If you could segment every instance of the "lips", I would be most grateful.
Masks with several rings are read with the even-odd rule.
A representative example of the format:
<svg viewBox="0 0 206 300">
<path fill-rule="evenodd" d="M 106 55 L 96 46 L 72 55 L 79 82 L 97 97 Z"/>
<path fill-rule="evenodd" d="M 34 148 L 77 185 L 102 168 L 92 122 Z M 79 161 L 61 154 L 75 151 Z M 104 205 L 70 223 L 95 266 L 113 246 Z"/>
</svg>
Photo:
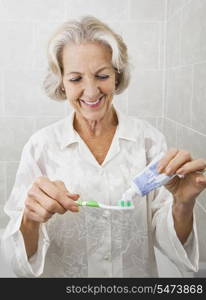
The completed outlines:
<svg viewBox="0 0 206 300">
<path fill-rule="evenodd" d="M 80 102 L 87 106 L 92 107 L 97 107 L 100 103 L 104 96 L 103 94 L 100 98 L 95 101 L 88 101 L 81 99 L 80 98 Z"/>
</svg>

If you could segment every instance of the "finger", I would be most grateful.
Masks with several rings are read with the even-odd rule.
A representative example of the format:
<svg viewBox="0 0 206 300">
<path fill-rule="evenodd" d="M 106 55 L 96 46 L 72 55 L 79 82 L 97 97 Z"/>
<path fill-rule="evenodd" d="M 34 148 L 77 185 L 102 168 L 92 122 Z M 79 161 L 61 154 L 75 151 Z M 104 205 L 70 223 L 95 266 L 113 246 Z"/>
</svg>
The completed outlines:
<svg viewBox="0 0 206 300">
<path fill-rule="evenodd" d="M 55 200 L 61 204 L 64 208 L 64 209 L 74 211 L 74 210 L 75 205 L 78 209 L 78 204 L 75 203 L 75 201 L 68 197 L 65 192 L 64 193 L 61 189 L 57 188 L 57 186 L 47 178 L 45 177 L 39 177 L 38 179 L 37 177 L 36 183 L 41 190 L 54 200 Z"/>
<path fill-rule="evenodd" d="M 178 151 L 179 150 L 175 148 L 171 148 L 171 149 L 167 151 L 163 158 L 159 161 L 157 168 L 159 173 L 161 173 L 168 165 L 171 160 L 177 155 Z"/>
<path fill-rule="evenodd" d="M 190 162 L 186 163 L 180 168 L 176 171 L 177 174 L 181 174 L 184 175 L 194 172 L 198 172 L 198 171 L 200 172 L 206 168 L 206 161 L 203 159 L 196 159 L 198 160 L 194 160 Z"/>
<path fill-rule="evenodd" d="M 33 200 L 29 200 L 31 201 L 25 203 L 25 208 L 27 217 L 28 217 L 33 220 L 42 223 L 46 222 L 50 219 L 53 214 L 52 214 L 47 211 L 42 207 L 38 204 L 39 203 Z"/>
<path fill-rule="evenodd" d="M 68 191 L 63 181 L 58 180 L 54 181 L 51 181 L 64 192 L 67 193 Z"/>
<path fill-rule="evenodd" d="M 75 201 L 81 196 L 78 194 L 71 194 L 69 191 L 67 194 L 68 197 Z"/>
<path fill-rule="evenodd" d="M 24 214 L 25 215 L 27 219 L 40 223 L 43 223 L 43 220 L 34 212 L 26 208 L 25 207 Z"/>
<path fill-rule="evenodd" d="M 188 152 L 184 150 L 180 150 L 174 158 L 170 160 L 167 166 L 166 165 L 165 173 L 169 176 L 176 173 L 177 170 L 181 167 L 187 162 L 191 161 L 192 159 L 189 152 Z"/>
<path fill-rule="evenodd" d="M 54 184 L 64 192 L 65 192 L 67 196 L 73 200 L 77 200 L 79 198 L 79 194 L 74 194 L 69 192 L 65 185 L 62 181 L 53 181 Z"/>
<path fill-rule="evenodd" d="M 49 212 L 53 214 L 55 213 L 64 214 L 66 211 L 64 207 L 61 204 L 49 197 L 40 189 L 35 185 L 33 185 L 32 189 L 28 192 L 28 196 L 31 198 L 35 199 L 39 204 Z"/>
</svg>

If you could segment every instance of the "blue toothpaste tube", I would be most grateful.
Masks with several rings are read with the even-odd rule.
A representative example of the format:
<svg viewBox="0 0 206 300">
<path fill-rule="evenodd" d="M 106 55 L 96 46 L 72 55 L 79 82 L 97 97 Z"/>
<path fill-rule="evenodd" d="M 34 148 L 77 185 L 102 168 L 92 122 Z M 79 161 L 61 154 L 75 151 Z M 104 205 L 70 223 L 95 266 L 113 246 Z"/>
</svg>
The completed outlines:
<svg viewBox="0 0 206 300">
<path fill-rule="evenodd" d="M 157 168 L 157 166 L 161 158 L 163 157 L 164 153 L 160 153 L 159 155 L 155 157 L 155 159 L 150 162 L 132 181 L 132 182 L 131 186 L 133 190 L 135 190 L 138 195 L 143 196 L 147 195 L 147 194 L 153 190 L 162 186 L 163 185 L 168 183 L 176 174 L 169 176 L 163 173 L 158 173 Z"/>
</svg>

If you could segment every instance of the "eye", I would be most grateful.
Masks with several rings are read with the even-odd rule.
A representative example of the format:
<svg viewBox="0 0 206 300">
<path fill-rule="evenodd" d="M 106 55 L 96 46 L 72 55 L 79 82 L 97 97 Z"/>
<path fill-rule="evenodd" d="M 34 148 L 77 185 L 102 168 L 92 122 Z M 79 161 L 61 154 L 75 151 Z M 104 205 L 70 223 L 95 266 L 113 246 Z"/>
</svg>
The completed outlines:
<svg viewBox="0 0 206 300">
<path fill-rule="evenodd" d="M 96 77 L 101 80 L 104 80 L 109 78 L 109 75 L 97 75 Z"/>
<path fill-rule="evenodd" d="M 68 80 L 71 82 L 78 82 L 83 78 L 79 77 L 77 78 L 72 78 Z"/>
</svg>

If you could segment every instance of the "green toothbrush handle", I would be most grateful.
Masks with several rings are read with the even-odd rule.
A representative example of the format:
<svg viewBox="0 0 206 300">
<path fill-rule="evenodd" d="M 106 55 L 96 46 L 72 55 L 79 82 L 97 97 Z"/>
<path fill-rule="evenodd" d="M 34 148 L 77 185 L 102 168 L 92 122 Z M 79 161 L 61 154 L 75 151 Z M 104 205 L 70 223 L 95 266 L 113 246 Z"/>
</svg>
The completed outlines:
<svg viewBox="0 0 206 300">
<path fill-rule="evenodd" d="M 77 200 L 76 202 L 79 206 L 83 206 L 96 207 L 100 207 L 98 202 L 94 201 L 85 201 Z"/>
</svg>

